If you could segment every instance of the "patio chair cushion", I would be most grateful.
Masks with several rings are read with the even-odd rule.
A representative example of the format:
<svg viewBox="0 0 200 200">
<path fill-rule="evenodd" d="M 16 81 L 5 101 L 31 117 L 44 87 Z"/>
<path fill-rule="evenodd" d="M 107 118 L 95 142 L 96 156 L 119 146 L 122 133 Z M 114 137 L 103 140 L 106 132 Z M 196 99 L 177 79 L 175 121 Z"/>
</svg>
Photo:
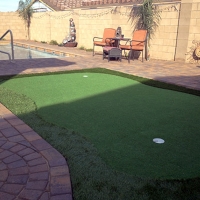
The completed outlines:
<svg viewBox="0 0 200 200">
<path fill-rule="evenodd" d="M 106 28 L 104 29 L 103 38 L 95 37 L 93 39 L 93 56 L 94 54 L 94 47 L 97 46 L 103 46 L 101 47 L 108 46 L 113 46 L 113 45 L 115 42 L 115 40 L 106 39 L 109 38 L 114 38 L 116 34 L 116 29 L 110 28 Z"/>
</svg>

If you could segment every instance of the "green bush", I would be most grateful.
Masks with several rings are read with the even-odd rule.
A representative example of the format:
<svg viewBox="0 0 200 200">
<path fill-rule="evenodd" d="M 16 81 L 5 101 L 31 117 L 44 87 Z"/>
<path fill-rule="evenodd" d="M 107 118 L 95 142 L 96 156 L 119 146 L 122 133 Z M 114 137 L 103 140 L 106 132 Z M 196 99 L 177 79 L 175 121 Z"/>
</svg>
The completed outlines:
<svg viewBox="0 0 200 200">
<path fill-rule="evenodd" d="M 57 41 L 56 40 L 52 40 L 48 43 L 51 45 L 58 45 Z"/>
<path fill-rule="evenodd" d="M 85 50 L 85 48 L 86 47 L 82 46 L 78 49 L 83 50 Z"/>
<path fill-rule="evenodd" d="M 86 51 L 91 52 L 94 50 L 92 49 L 86 49 Z"/>
</svg>

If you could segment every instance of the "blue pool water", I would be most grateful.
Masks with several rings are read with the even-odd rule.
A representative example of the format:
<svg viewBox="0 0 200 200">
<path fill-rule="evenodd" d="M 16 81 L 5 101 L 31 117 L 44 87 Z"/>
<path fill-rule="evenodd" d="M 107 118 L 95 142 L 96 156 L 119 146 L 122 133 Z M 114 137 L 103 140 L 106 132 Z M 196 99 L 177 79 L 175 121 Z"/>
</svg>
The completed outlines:
<svg viewBox="0 0 200 200">
<path fill-rule="evenodd" d="M 14 58 L 17 59 L 27 59 L 44 58 L 55 58 L 62 57 L 64 56 L 60 56 L 52 54 L 45 52 L 43 52 L 31 49 L 24 48 L 22 47 L 14 46 Z M 3 51 L 11 54 L 11 45 L 0 45 L 0 51 Z M 4 54 L 0 52 L 0 60 L 9 60 L 8 55 Z"/>
</svg>

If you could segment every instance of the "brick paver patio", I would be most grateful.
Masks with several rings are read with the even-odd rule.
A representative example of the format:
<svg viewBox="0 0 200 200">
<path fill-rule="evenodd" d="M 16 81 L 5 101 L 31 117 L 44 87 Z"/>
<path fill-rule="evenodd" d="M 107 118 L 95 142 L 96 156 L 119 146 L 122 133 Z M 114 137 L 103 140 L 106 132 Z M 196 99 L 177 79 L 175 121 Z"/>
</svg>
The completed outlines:
<svg viewBox="0 0 200 200">
<path fill-rule="evenodd" d="M 39 200 L 72 200 L 72 191 L 69 171 L 67 163 L 64 157 L 33 130 L 1 104 L 0 105 L 0 199 L 4 200 L 22 199 Z M 167 61 L 153 60 L 141 62 L 140 60 L 131 61 L 129 65 L 127 60 L 122 59 L 122 62 L 102 60 L 102 55 L 92 56 L 92 52 L 87 52 L 73 48 L 69 48 L 54 46 L 34 42 L 18 41 L 23 43 L 69 52 L 73 55 L 79 55 L 60 59 L 52 58 L 47 59 L 15 60 L 13 64 L 6 60 L 0 60 L 0 76 L 11 75 L 39 73 L 61 71 L 81 69 L 92 68 L 105 68 L 139 76 L 171 83 L 190 88 L 200 90 L 200 64 L 189 64 L 179 61 Z"/>
</svg>

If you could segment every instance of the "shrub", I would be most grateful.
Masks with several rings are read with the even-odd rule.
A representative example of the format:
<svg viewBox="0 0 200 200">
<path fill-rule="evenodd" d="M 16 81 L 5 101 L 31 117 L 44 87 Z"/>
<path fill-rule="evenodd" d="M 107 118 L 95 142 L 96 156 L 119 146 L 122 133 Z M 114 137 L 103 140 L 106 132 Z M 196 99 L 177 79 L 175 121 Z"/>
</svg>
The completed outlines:
<svg viewBox="0 0 200 200">
<path fill-rule="evenodd" d="M 58 45 L 57 41 L 56 40 L 52 40 L 48 43 L 51 45 Z"/>
<path fill-rule="evenodd" d="M 78 49 L 83 50 L 85 50 L 85 48 L 86 47 L 82 46 Z"/>
<path fill-rule="evenodd" d="M 92 49 L 86 49 L 86 51 L 91 52 L 94 50 Z"/>
</svg>

